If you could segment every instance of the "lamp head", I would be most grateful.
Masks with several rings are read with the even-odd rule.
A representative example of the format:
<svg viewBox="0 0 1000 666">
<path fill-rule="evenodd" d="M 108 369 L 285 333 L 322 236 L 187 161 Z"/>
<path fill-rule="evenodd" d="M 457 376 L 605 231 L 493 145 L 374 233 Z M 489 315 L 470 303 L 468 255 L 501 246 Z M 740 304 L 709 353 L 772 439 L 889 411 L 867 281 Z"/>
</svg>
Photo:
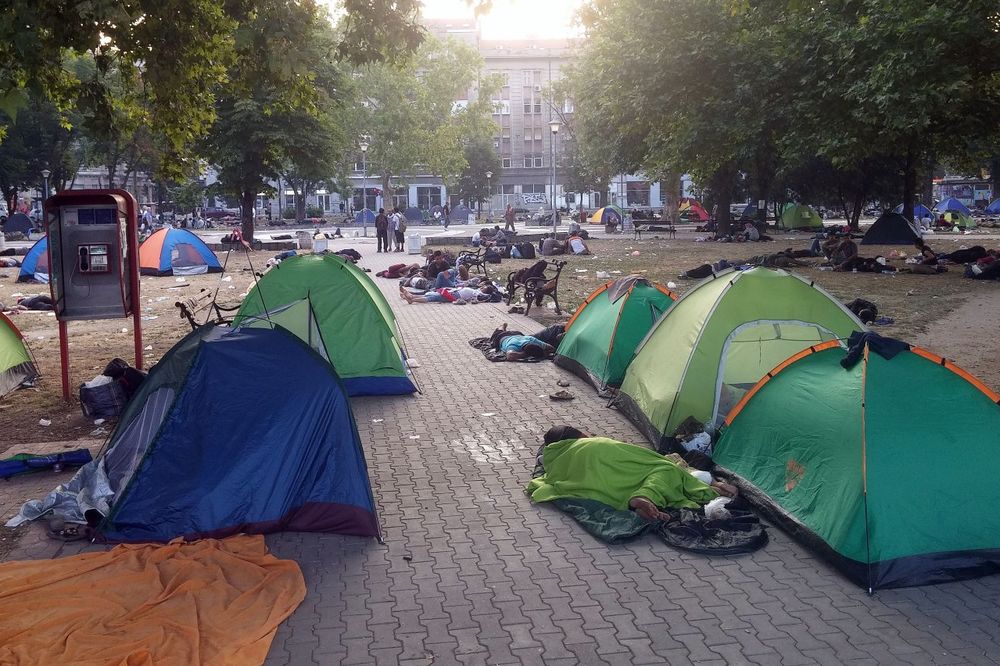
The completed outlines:
<svg viewBox="0 0 1000 666">
<path fill-rule="evenodd" d="M 49 174 L 51 173 L 49 169 L 43 169 L 41 172 L 43 178 L 47 178 L 51 175 Z"/>
<path fill-rule="evenodd" d="M 562 124 L 557 120 L 553 120 L 549 122 L 550 129 L 553 134 L 557 134 Z"/>
</svg>

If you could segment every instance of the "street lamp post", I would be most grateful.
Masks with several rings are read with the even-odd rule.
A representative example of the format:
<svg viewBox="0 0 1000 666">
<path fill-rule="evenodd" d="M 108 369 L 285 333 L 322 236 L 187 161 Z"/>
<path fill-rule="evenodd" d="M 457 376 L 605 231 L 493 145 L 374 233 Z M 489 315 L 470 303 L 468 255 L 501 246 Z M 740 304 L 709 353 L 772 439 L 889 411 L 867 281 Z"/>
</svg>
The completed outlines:
<svg viewBox="0 0 1000 666">
<path fill-rule="evenodd" d="M 51 172 L 47 169 L 42 169 L 41 174 L 43 177 L 43 200 L 47 200 L 49 197 L 49 177 Z"/>
<path fill-rule="evenodd" d="M 492 197 L 491 180 L 493 173 L 492 171 L 486 171 L 485 175 L 486 175 L 488 186 L 488 221 L 492 222 Z"/>
<path fill-rule="evenodd" d="M 551 157 L 552 163 L 552 228 L 553 238 L 556 238 L 557 226 L 556 191 L 556 141 L 558 132 L 560 128 L 560 122 L 557 120 L 551 120 L 549 125 L 552 135 Z"/>
<path fill-rule="evenodd" d="M 363 234 L 367 238 L 367 195 L 366 197 L 367 174 L 366 157 L 369 144 L 366 139 L 362 139 L 359 145 L 362 152 L 363 166 L 362 208 Z"/>
</svg>

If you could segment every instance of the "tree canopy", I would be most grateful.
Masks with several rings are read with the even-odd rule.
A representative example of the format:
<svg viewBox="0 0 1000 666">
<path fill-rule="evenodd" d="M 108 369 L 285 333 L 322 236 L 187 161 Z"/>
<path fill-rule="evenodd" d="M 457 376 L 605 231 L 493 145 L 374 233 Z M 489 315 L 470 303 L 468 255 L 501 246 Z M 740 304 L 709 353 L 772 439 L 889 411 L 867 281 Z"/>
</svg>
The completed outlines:
<svg viewBox="0 0 1000 666">
<path fill-rule="evenodd" d="M 816 4 L 785 0 L 656 0 L 592 0 L 584 14 L 590 37 L 569 82 L 577 98 L 588 102 L 577 109 L 581 142 L 601 153 L 620 171 L 642 171 L 657 179 L 672 170 L 689 172 L 717 198 L 722 217 L 741 173 L 753 199 L 779 200 L 791 195 L 789 186 L 804 170 L 834 178 L 858 213 L 865 197 L 882 186 L 873 187 L 875 172 L 898 172 L 897 195 L 911 208 L 919 177 L 936 159 L 984 159 L 997 153 L 1000 125 L 1000 22 L 995 2 L 940 3 L 929 0 L 838 0 Z M 656 25 L 657 30 L 633 30 L 634 25 Z"/>
</svg>

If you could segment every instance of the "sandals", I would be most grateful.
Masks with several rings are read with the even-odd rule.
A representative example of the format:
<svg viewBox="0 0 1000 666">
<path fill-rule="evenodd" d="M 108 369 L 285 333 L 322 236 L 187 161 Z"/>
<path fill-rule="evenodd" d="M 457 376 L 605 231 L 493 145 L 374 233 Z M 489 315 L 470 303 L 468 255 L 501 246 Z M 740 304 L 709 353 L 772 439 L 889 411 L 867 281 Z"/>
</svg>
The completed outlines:
<svg viewBox="0 0 1000 666">
<path fill-rule="evenodd" d="M 49 529 L 47 534 L 50 538 L 65 542 L 70 542 L 88 539 L 85 526 L 77 525 L 69 525 L 57 530 Z"/>
</svg>

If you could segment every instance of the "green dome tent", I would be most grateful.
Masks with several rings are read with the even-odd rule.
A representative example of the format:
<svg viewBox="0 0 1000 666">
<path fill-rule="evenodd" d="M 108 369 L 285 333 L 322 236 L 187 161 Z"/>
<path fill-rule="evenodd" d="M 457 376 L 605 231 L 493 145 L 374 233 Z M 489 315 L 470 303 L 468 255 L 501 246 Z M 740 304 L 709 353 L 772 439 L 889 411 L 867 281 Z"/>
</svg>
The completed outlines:
<svg viewBox="0 0 1000 666">
<path fill-rule="evenodd" d="M 797 204 L 786 205 L 778 221 L 777 226 L 780 229 L 791 230 L 822 230 L 824 227 L 822 219 L 816 211 L 807 205 Z"/>
<path fill-rule="evenodd" d="M 321 333 L 326 357 L 336 369 L 350 395 L 391 395 L 411 393 L 417 390 L 407 370 L 394 315 L 386 299 L 369 277 L 352 263 L 335 254 L 297 256 L 287 259 L 264 275 L 244 300 L 233 322 L 233 327 L 239 327 L 245 320 L 267 318 L 265 314 L 274 312 L 307 299 L 309 307 L 297 307 L 283 311 L 285 317 L 306 314 L 315 318 L 316 328 Z M 275 322 L 304 338 L 303 332 L 313 330 L 313 324 L 292 325 Z M 305 340 L 315 347 L 314 341 Z"/>
<path fill-rule="evenodd" d="M 592 293 L 579 307 L 565 327 L 566 333 L 559 346 L 554 360 L 557 364 L 570 370 L 591 382 L 599 390 L 620 384 L 639 344 L 658 319 L 679 297 L 668 289 L 637 275 L 631 275 L 603 285 Z"/>
<path fill-rule="evenodd" d="M 31 354 L 24 341 L 23 336 L 15 325 L 7 316 L 0 312 L 0 398 L 27 382 L 37 378 L 39 374 Z"/>
<path fill-rule="evenodd" d="M 709 277 L 687 293 L 665 313 L 646 337 L 627 370 L 616 403 L 656 445 L 661 446 L 689 416 L 704 424 L 715 424 L 770 368 L 797 351 L 828 340 L 845 339 L 854 331 L 865 330 L 861 322 L 842 305 L 812 282 L 782 270 L 756 268 L 742 272 L 730 270 Z"/>
<path fill-rule="evenodd" d="M 793 356 L 769 373 L 726 418 L 727 425 L 713 452 L 715 463 L 734 475 L 743 492 L 791 534 L 813 548 L 856 583 L 868 589 L 927 584 L 1000 572 L 1000 515 L 996 511 L 996 479 L 1000 472 L 1000 452 L 997 447 L 1000 426 L 1000 396 L 950 362 L 917 347 L 901 351 L 889 361 L 867 346 L 860 361 L 846 371 L 841 364 L 845 352 L 833 341 Z"/>
</svg>

